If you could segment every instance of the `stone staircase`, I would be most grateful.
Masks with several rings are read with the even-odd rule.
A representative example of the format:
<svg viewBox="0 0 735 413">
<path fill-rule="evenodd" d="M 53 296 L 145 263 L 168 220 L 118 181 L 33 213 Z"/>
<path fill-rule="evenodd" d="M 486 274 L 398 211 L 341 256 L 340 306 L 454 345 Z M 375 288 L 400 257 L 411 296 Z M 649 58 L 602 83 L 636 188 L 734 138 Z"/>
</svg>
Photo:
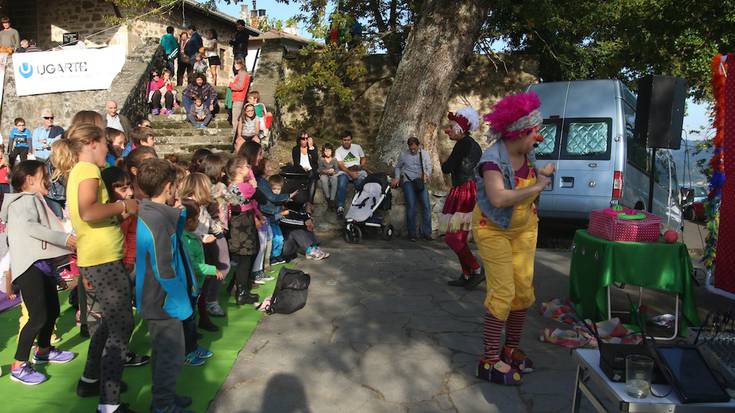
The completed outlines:
<svg viewBox="0 0 735 413">
<path fill-rule="evenodd" d="M 194 151 L 201 148 L 205 148 L 215 151 L 230 151 L 232 143 L 232 127 L 227 120 L 227 115 L 224 105 L 225 87 L 217 86 L 218 101 L 220 108 L 220 112 L 214 116 L 206 129 L 196 129 L 187 121 L 183 106 L 176 109 L 174 114 L 166 115 L 155 115 L 149 114 L 148 118 L 155 132 L 156 148 L 159 156 L 174 154 L 184 159 L 189 158 Z M 184 87 L 176 87 L 177 97 L 181 97 Z"/>
</svg>

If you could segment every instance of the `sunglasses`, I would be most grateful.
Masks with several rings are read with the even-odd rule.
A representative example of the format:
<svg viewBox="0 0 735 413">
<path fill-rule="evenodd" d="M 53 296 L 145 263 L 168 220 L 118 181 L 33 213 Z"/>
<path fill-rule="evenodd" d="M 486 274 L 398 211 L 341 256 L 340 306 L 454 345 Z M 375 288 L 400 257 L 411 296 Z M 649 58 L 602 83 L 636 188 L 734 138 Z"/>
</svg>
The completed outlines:
<svg viewBox="0 0 735 413">
<path fill-rule="evenodd" d="M 300 140 L 308 140 L 308 137 L 300 137 Z"/>
<path fill-rule="evenodd" d="M 53 120 L 55 118 L 52 116 L 48 117 L 44 116 L 43 119 L 49 120 Z"/>
</svg>

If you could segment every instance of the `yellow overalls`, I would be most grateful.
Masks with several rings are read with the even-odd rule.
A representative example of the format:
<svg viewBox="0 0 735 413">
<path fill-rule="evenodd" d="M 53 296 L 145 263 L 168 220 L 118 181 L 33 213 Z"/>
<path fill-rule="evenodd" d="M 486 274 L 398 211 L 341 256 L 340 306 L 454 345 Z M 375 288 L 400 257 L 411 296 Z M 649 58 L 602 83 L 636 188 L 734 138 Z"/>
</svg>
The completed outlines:
<svg viewBox="0 0 735 413">
<path fill-rule="evenodd" d="M 511 311 L 528 309 L 534 302 L 535 298 L 533 285 L 534 261 L 538 229 L 538 217 L 534 202 L 537 196 L 533 195 L 513 207 L 511 223 L 507 229 L 502 228 L 483 215 L 478 206 L 473 210 L 472 225 L 473 237 L 478 246 L 485 270 L 487 293 L 484 305 L 495 318 L 505 321 Z M 532 168 L 527 179 L 516 177 L 515 182 L 518 189 L 533 185 L 536 181 L 535 172 Z"/>
</svg>

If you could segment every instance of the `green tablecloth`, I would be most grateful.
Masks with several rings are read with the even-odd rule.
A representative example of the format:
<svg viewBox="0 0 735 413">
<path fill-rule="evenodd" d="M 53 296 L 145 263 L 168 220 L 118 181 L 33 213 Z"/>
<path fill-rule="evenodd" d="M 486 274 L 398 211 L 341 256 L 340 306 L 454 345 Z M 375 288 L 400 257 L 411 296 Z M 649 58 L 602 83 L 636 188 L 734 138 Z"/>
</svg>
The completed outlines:
<svg viewBox="0 0 735 413">
<path fill-rule="evenodd" d="M 614 242 L 592 236 L 585 230 L 579 230 L 575 233 L 570 271 L 570 299 L 574 303 L 578 314 L 583 318 L 599 321 L 607 318 L 607 288 L 611 283 L 616 282 L 679 294 L 682 302 L 681 332 L 685 333 L 687 325 L 700 325 L 692 290 L 690 274 L 693 269 L 686 246 L 682 243 L 669 244 L 661 242 Z"/>
</svg>

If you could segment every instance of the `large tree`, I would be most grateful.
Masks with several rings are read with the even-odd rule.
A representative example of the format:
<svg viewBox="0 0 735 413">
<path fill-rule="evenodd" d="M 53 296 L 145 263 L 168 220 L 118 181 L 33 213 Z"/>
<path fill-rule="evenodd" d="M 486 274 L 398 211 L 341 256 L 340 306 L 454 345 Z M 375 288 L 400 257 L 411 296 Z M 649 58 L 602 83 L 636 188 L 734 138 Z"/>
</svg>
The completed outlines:
<svg viewBox="0 0 735 413">
<path fill-rule="evenodd" d="M 417 136 L 432 155 L 432 161 L 438 167 L 438 155 L 436 136 L 454 82 L 461 71 L 468 63 L 489 9 L 489 2 L 485 0 L 470 0 L 459 2 L 448 0 L 426 0 L 420 10 L 418 20 L 411 31 L 391 88 L 387 96 L 386 103 L 378 132 L 376 145 L 379 159 L 389 164 L 394 164 L 400 152 L 405 149 L 405 142 L 408 136 Z M 435 178 L 440 176 L 439 169 L 435 167 Z"/>
</svg>

